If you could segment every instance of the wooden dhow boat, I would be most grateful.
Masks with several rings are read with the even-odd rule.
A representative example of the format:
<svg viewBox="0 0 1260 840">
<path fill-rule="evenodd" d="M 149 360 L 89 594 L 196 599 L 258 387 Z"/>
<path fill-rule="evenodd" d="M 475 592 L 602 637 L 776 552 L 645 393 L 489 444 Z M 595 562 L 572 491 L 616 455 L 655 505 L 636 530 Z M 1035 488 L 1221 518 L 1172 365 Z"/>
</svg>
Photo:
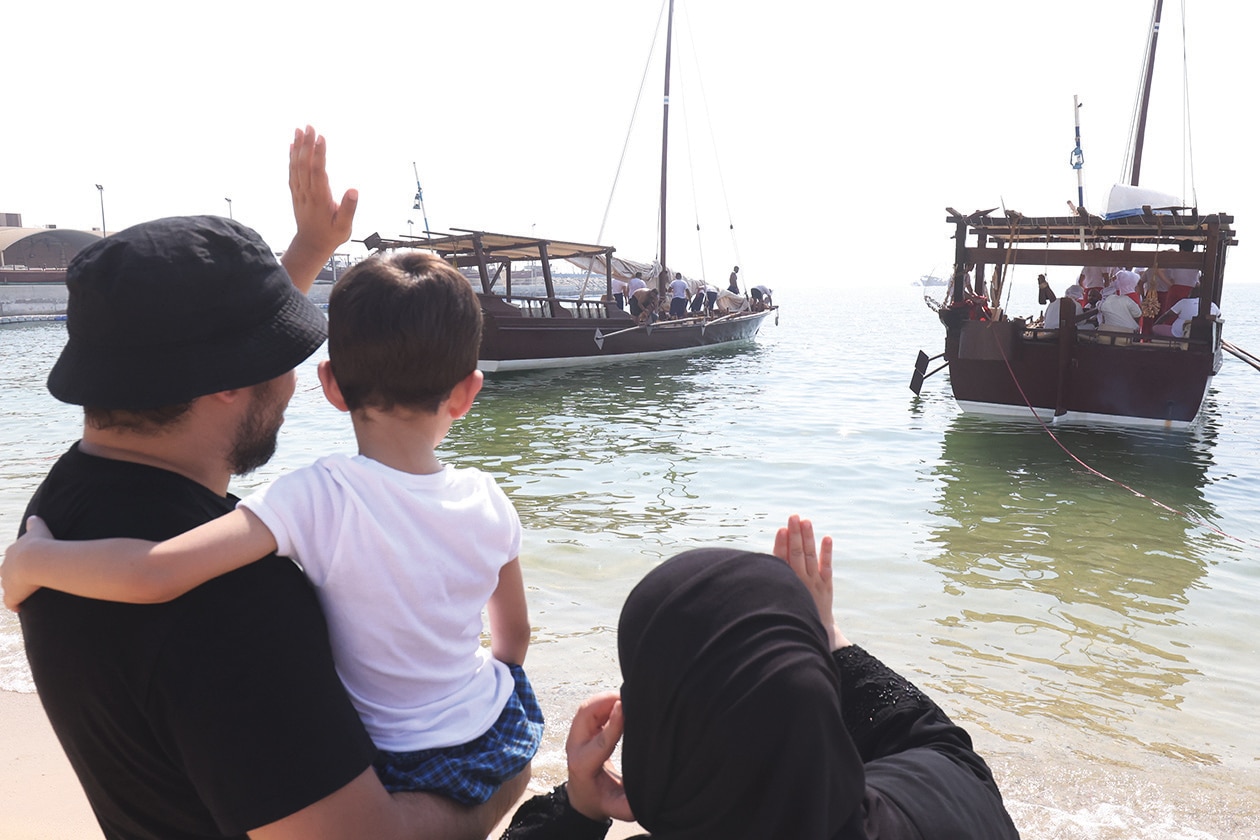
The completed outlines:
<svg viewBox="0 0 1260 840">
<path fill-rule="evenodd" d="M 640 323 L 613 302 L 612 277 L 628 280 L 645 265 L 615 258 L 613 247 L 484 232 L 464 231 L 388 240 L 374 233 L 363 242 L 373 252 L 408 247 L 433 252 L 470 275 L 482 307 L 483 331 L 478 369 L 491 372 L 578 366 L 678 355 L 752 340 L 766 317 L 777 310 L 773 305 L 754 312 L 742 294 L 728 304 L 736 310 L 723 313 L 720 308 L 691 317 Z M 596 297 L 559 295 L 552 264 L 562 259 L 581 267 L 594 263 L 602 277 L 603 293 Z M 531 275 L 541 269 L 542 290 L 532 281 L 522 289 L 513 286 L 513 266 L 527 268 Z"/>
<path fill-rule="evenodd" d="M 1010 210 L 994 216 L 996 209 L 967 214 L 946 208 L 955 241 L 954 267 L 948 294 L 938 313 L 946 331 L 944 352 L 934 358 L 920 352 L 911 386 L 917 395 L 925 377 L 947 367 L 954 398 L 966 412 L 1069 422 L 1183 428 L 1195 422 L 1213 375 L 1220 369 L 1222 348 L 1236 355 L 1242 352 L 1222 339 L 1223 322 L 1213 312 L 1220 304 L 1228 248 L 1237 244 L 1232 216 L 1222 212 L 1206 214 L 1175 199 L 1138 187 L 1143 141 L 1162 1 L 1155 1 L 1140 92 L 1129 183 L 1113 187 L 1104 216 L 1086 212 L 1080 177 L 1081 162 L 1079 123 L 1072 163 L 1078 174 L 1078 205 L 1068 202 L 1073 214 L 1061 217 L 1031 217 Z M 1007 268 L 1018 265 L 1079 267 L 1083 272 L 1125 269 L 1140 273 L 1166 269 L 1198 271 L 1198 312 L 1181 337 L 1085 328 L 1070 306 L 1061 306 L 1062 320 L 1043 324 L 1040 318 L 1012 318 L 1000 308 Z M 945 363 L 929 373 L 927 363 L 943 355 Z M 992 269 L 994 280 L 985 287 L 986 271 Z"/>
<path fill-rule="evenodd" d="M 578 366 L 680 355 L 753 340 L 767 316 L 778 309 L 754 288 L 749 296 L 725 290 L 713 282 L 702 285 L 711 291 L 702 307 L 684 317 L 668 318 L 657 311 L 636 319 L 614 302 L 614 279 L 629 283 L 636 274 L 667 303 L 669 283 L 677 273 L 667 260 L 667 205 L 670 80 L 674 2 L 668 4 L 665 55 L 657 255 L 651 262 L 635 262 L 613 256 L 614 247 L 463 229 L 441 234 L 430 233 L 417 174 L 416 208 L 425 213 L 425 235 L 389 239 L 373 233 L 362 242 L 372 252 L 409 247 L 435 253 L 466 272 L 478 293 L 483 313 L 483 335 L 478 368 L 487 372 Z M 558 290 L 552 261 L 566 261 L 587 272 L 586 278 L 602 281 L 593 296 L 588 296 L 588 282 L 564 296 Z M 689 296 L 700 290 L 701 284 L 689 280 Z M 515 277 L 528 277 L 531 282 L 513 284 Z M 542 289 L 535 282 L 541 270 Z"/>
<path fill-rule="evenodd" d="M 1191 319 L 1188 337 L 1178 338 L 1081 329 L 1070 316 L 1055 324 L 1035 323 L 989 307 L 987 298 L 965 290 L 966 266 L 975 265 L 975 277 L 982 277 L 986 266 L 1126 266 L 1134 269 L 1181 268 L 1201 271 L 1198 291 L 1199 313 L 1209 313 L 1220 301 L 1227 250 L 1235 244 L 1232 217 L 1221 212 L 1204 216 L 1192 210 L 1166 214 L 1147 207 L 1139 214 L 1109 220 L 1087 214 L 1050 218 L 1034 218 L 1009 213 L 1002 215 L 948 213 L 956 238 L 956 282 L 938 314 L 946 329 L 944 354 L 955 399 L 966 412 L 1014 416 L 1036 415 L 1058 421 L 1183 428 L 1195 421 L 1212 376 L 1221 368 L 1223 320 L 1203 315 Z M 921 355 L 915 378 L 921 384 L 927 359 Z M 1083 230 L 1087 251 L 1079 249 Z M 1180 249 L 1193 242 L 1194 251 Z"/>
</svg>

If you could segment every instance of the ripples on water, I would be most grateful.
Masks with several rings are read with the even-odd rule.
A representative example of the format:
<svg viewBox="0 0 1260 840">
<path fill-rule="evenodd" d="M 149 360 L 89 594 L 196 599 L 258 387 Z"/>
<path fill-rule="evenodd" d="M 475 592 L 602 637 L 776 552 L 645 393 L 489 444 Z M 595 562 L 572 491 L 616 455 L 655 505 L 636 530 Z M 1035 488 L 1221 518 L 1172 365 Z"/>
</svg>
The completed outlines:
<svg viewBox="0 0 1260 840">
<path fill-rule="evenodd" d="M 757 345 L 744 350 L 582 371 L 526 373 L 494 377 L 442 448 L 447 461 L 493 472 L 517 505 L 527 530 L 523 559 L 535 632 L 528 665 L 552 724 L 534 770 L 541 784 L 562 776 L 564 725 L 577 702 L 590 691 L 618 686 L 614 631 L 624 594 L 651 566 L 681 549 L 714 543 L 768 549 L 773 528 L 799 510 L 838 539 L 837 611 L 849 634 L 925 687 L 971 731 L 998 773 L 1011 809 L 1026 837 L 1260 837 L 1260 738 L 1251 722 L 1256 695 L 1256 628 L 1259 466 L 1260 374 L 1228 358 L 1208 397 L 1206 422 L 1189 434 L 1057 429 L 1062 444 L 1092 467 L 1150 497 L 1141 498 L 1075 464 L 1036 424 L 984 421 L 959 415 L 943 373 L 928 380 L 918 400 L 906 389 L 917 350 L 940 351 L 941 328 L 911 289 L 888 300 L 853 292 L 843 301 L 785 299 L 781 325 L 766 324 Z M 55 457 L 77 436 L 78 414 L 47 397 L 42 383 L 65 335 L 60 324 L 0 329 L 5 395 L 0 527 L 12 533 L 30 491 Z M 240 493 L 328 451 L 354 449 L 349 422 L 322 402 L 311 364 L 306 364 L 274 464 L 236 484 Z M 1227 293 L 1227 338 L 1253 351 L 1260 350 L 1260 287 L 1235 287 Z M 0 617 L 0 685 L 29 690 L 13 620 Z"/>
</svg>

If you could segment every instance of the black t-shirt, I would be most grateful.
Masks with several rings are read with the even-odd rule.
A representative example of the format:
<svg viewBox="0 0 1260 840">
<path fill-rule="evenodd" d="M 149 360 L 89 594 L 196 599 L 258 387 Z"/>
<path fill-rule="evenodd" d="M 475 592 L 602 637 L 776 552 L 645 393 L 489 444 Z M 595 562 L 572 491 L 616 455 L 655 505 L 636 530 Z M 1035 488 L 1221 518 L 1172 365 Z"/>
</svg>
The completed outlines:
<svg viewBox="0 0 1260 840">
<path fill-rule="evenodd" d="M 310 586 L 292 562 L 273 555 L 206 583 L 168 604 L 130 605 L 79 598 L 45 588 L 24 602 L 20 615 L 27 655 L 41 700 L 107 838 L 183 839 L 234 836 L 292 814 L 341 788 L 369 767 L 375 750 L 335 673 L 323 617 Z M 59 460 L 32 499 L 26 515 L 39 514 L 59 539 L 86 539 L 119 536 L 164 540 L 232 510 L 236 502 L 177 474 L 147 466 L 86 455 L 76 445 Z"/>
</svg>

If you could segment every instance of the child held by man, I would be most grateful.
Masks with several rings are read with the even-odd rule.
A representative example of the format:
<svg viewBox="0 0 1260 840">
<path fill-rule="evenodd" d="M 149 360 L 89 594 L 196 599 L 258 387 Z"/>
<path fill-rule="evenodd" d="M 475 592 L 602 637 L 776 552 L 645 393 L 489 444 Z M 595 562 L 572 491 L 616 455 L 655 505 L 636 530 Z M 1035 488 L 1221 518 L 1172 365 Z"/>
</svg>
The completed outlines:
<svg viewBox="0 0 1260 840">
<path fill-rule="evenodd" d="M 167 602 L 219 575 L 275 552 L 297 562 L 316 588 L 328 623 L 338 673 L 379 751 L 375 768 L 387 790 L 430 790 L 471 806 L 486 801 L 502 783 L 528 768 L 541 740 L 543 717 L 522 666 L 531 635 L 520 565 L 521 526 L 515 508 L 487 473 L 442 465 L 434 451 L 456 420 L 467 414 L 483 382 L 476 365 L 481 333 L 480 305 L 466 278 L 439 258 L 416 251 L 369 258 L 348 271 L 333 290 L 329 303 L 329 359 L 319 364 L 318 375 L 328 402 L 351 415 L 360 454 L 332 455 L 279 478 L 222 517 L 161 544 L 129 539 L 56 542 L 34 517 L 27 536 L 10 548 L 5 561 L 5 601 L 12 609 L 40 586 L 86 597 L 135 603 Z M 490 651 L 481 644 L 483 606 L 489 618 Z"/>
</svg>

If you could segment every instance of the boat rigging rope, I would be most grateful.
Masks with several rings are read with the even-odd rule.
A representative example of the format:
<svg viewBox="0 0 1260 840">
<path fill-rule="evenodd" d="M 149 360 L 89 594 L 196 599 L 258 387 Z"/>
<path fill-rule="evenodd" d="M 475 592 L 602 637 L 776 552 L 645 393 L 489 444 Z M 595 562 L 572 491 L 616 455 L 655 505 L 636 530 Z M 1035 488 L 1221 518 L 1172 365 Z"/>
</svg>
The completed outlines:
<svg viewBox="0 0 1260 840">
<path fill-rule="evenodd" d="M 993 305 L 1001 307 L 1005 312 L 1009 306 L 1011 293 L 1009 287 L 1007 289 L 1006 304 L 1001 304 L 1001 294 L 1006 285 L 1006 278 L 1007 270 L 1011 263 L 1016 242 L 1016 232 L 1021 217 L 1012 216 L 1008 213 L 1010 237 L 1006 244 L 1004 258 L 999 275 L 997 266 L 995 266 L 993 286 Z"/>
<path fill-rule="evenodd" d="M 660 23 L 666 12 L 668 0 L 663 1 L 653 38 L 644 67 L 639 88 L 626 132 L 622 148 L 598 232 L 594 240 L 595 244 L 603 244 L 604 233 L 614 200 L 640 106 L 647 82 L 648 74 L 661 28 Z M 585 297 L 592 271 L 589 263 L 578 295 L 580 299 Z M 658 212 L 658 229 L 659 227 L 659 210 Z"/>
<path fill-rule="evenodd" d="M 715 135 L 702 75 L 698 62 L 695 65 L 696 82 L 699 90 L 700 100 L 709 134 L 710 145 L 728 222 L 732 250 L 735 256 L 734 265 L 743 265 L 739 252 L 738 243 L 722 166 Z M 700 54 L 695 46 L 693 35 L 694 27 L 688 26 L 686 31 L 691 44 L 691 55 L 696 57 Z M 688 13 L 684 4 L 681 8 L 685 17 Z"/>
<path fill-rule="evenodd" d="M 684 108 L 681 112 L 683 120 L 683 131 L 687 155 L 687 167 L 689 175 L 692 197 L 693 215 L 695 223 L 696 243 L 700 264 L 700 277 L 704 279 L 707 275 L 704 266 L 704 248 L 701 230 L 699 203 L 696 182 L 694 159 L 691 143 L 691 136 L 688 109 Z M 680 76 L 678 87 L 681 91 L 682 85 Z M 686 100 L 680 94 L 680 99 Z"/>
<path fill-rule="evenodd" d="M 597 245 L 603 243 L 602 239 L 627 153 L 634 126 L 647 82 L 649 70 L 651 66 L 660 31 L 660 22 L 663 18 L 667 8 L 668 0 L 664 1 L 662 5 L 655 32 L 644 67 L 638 92 L 624 139 L 623 146 L 614 177 L 608 200 L 595 241 Z"/>
<path fill-rule="evenodd" d="M 1115 183 L 1120 184 L 1127 184 L 1136 152 L 1135 147 L 1135 140 L 1137 133 L 1141 110 L 1142 91 L 1146 80 L 1151 51 L 1151 43 L 1149 37 L 1142 58 L 1141 70 L 1133 106 L 1126 145 L 1126 152 L 1121 164 L 1120 174 Z M 1148 32 L 1155 28 L 1157 4 L 1153 4 Z"/>
<path fill-rule="evenodd" d="M 1182 55 L 1183 89 L 1183 123 L 1184 127 L 1183 144 L 1183 179 L 1184 179 L 1187 167 L 1189 171 L 1191 203 L 1194 207 L 1198 208 L 1197 191 L 1194 172 L 1194 158 L 1192 138 L 1192 122 L 1190 116 L 1190 91 L 1188 71 L 1188 61 L 1186 53 L 1185 0 L 1182 0 L 1181 7 Z M 1183 201 L 1185 194 L 1185 184 L 1183 180 L 1182 190 Z"/>
<path fill-rule="evenodd" d="M 1198 516 L 1173 507 L 1137 490 L 1133 487 L 1107 475 L 1086 463 L 1067 448 L 1032 406 L 1012 368 L 1001 341 L 994 340 L 1010 376 L 1026 405 L 1043 430 L 1070 459 L 1095 476 L 1125 489 L 1138 498 L 1146 500 L 1158 508 L 1183 518 L 1195 525 L 1205 528 L 1218 535 L 1242 544 L 1260 546 L 1260 542 L 1234 536 L 1215 526 Z"/>
</svg>

